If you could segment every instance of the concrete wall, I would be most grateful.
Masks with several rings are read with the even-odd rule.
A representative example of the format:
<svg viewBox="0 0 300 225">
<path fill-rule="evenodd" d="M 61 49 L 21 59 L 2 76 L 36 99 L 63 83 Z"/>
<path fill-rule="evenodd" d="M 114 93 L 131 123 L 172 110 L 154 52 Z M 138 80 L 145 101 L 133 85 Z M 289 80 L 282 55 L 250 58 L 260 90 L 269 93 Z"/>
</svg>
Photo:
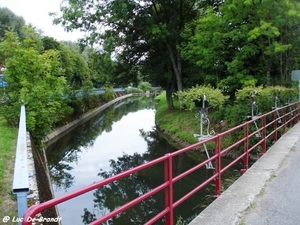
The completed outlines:
<svg viewBox="0 0 300 225">
<path fill-rule="evenodd" d="M 133 96 L 133 94 L 128 94 L 119 97 L 85 114 L 83 116 L 76 120 L 71 122 L 64 126 L 56 129 L 54 131 L 47 135 L 43 142 L 44 142 L 46 148 L 50 145 L 58 140 L 62 137 L 67 133 L 78 126 L 79 126 L 99 113 L 115 103 L 122 100 L 127 98 Z"/>
<path fill-rule="evenodd" d="M 27 196 L 28 202 L 28 207 L 32 206 L 30 205 L 38 204 L 39 202 L 39 192 L 38 188 L 36 175 L 35 164 L 33 155 L 32 150 L 31 141 L 29 132 L 27 132 L 27 159 L 28 167 L 29 185 L 29 192 Z"/>
</svg>

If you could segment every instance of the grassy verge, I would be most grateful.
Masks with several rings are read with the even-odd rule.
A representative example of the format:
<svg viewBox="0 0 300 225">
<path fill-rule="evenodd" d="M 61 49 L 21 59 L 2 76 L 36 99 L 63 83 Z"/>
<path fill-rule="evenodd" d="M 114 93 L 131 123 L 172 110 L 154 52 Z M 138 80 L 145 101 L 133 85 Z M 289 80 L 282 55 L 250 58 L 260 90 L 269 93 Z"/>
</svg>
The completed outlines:
<svg viewBox="0 0 300 225">
<path fill-rule="evenodd" d="M 17 129 L 11 127 L 7 124 L 2 116 L 0 116 L 0 174 L 0 220 L 2 221 L 3 216 L 8 216 L 12 217 L 17 215 L 17 205 L 11 192 L 12 186 L 13 177 L 14 161 L 16 144 L 17 134 Z"/>
<path fill-rule="evenodd" d="M 175 98 L 174 103 L 175 109 L 170 111 L 167 107 L 166 97 L 164 92 L 156 97 L 157 107 L 155 118 L 157 124 L 159 125 L 160 129 L 165 131 L 173 137 L 175 141 L 190 143 L 194 143 L 198 140 L 192 135 L 195 133 L 199 133 L 199 119 L 195 117 L 197 111 L 180 110 L 179 103 Z"/>
</svg>

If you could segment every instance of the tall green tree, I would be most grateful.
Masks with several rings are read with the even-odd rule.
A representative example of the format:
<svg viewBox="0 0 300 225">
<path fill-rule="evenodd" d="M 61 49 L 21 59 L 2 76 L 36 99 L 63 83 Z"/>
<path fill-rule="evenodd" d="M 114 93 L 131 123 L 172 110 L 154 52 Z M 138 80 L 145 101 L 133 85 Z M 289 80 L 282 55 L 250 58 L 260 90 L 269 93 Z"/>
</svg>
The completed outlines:
<svg viewBox="0 0 300 225">
<path fill-rule="evenodd" d="M 21 17 L 18 16 L 12 12 L 12 11 L 5 7 L 4 8 L 0 7 L 0 41 L 4 38 L 6 30 L 7 31 L 11 31 L 15 32 L 20 36 L 22 33 L 22 28 L 25 24 L 25 20 Z M 3 55 L 0 54 L 0 65 L 3 64 L 5 64 L 5 60 Z"/>
<path fill-rule="evenodd" d="M 15 33 L 11 32 L 7 32 L 3 42 L 0 43 L 0 52 L 5 58 L 6 64 L 5 79 L 8 84 L 4 93 L 5 100 L 0 107 L 0 111 L 11 124 L 16 125 L 19 119 L 20 104 L 24 103 L 26 107 L 26 116 L 27 128 L 38 145 L 44 137 L 52 128 L 53 124 L 61 120 L 66 113 L 70 113 L 71 109 L 67 106 L 68 100 L 66 97 L 69 87 L 64 76 L 64 69 L 59 60 L 59 52 L 54 50 L 47 50 L 41 54 L 35 44 L 27 44 L 34 40 L 29 37 L 20 41 Z"/>
<path fill-rule="evenodd" d="M 150 0 L 142 1 L 132 0 L 126 1 L 112 0 L 108 1 L 102 0 L 97 2 L 90 0 L 77 0 L 73 1 L 67 1 L 61 7 L 62 16 L 57 18 L 53 21 L 57 24 L 61 24 L 68 30 L 80 29 L 90 35 L 84 40 L 87 43 L 102 45 L 103 49 L 112 55 L 119 63 L 119 69 L 123 70 L 129 77 L 137 75 L 132 73 L 132 69 L 151 57 L 158 57 L 167 64 L 164 68 L 165 69 L 163 75 L 171 73 L 171 77 L 166 79 L 160 84 L 161 79 L 159 78 L 155 81 L 159 85 L 163 85 L 167 88 L 168 96 L 175 90 L 183 90 L 183 64 L 179 46 L 182 41 L 181 33 L 186 22 L 193 20 L 197 17 L 199 7 L 203 1 L 193 0 L 152 1 Z M 175 81 L 175 87 L 171 84 Z M 154 50 L 158 54 L 153 54 Z M 172 103 L 168 106 L 172 108 Z M 122 72 L 117 70 L 121 75 Z"/>
<path fill-rule="evenodd" d="M 116 83 L 115 82 L 114 78 L 116 74 L 117 66 L 117 62 L 113 61 L 110 56 L 111 55 L 106 52 L 102 52 L 92 48 L 88 48 L 88 58 L 87 62 L 90 70 L 91 76 L 91 78 L 95 87 L 101 87 L 105 85 L 108 85 Z M 122 82 L 120 85 L 122 86 Z"/>
<path fill-rule="evenodd" d="M 299 14 L 296 13 L 300 6 L 298 1 L 290 0 L 278 1 L 266 0 L 262 1 L 258 0 L 244 0 L 240 1 L 228 0 L 219 5 L 218 10 L 212 9 L 207 10 L 204 15 L 197 21 L 196 26 L 189 24 L 185 30 L 184 35 L 189 37 L 189 42 L 182 45 L 182 56 L 191 62 L 195 65 L 199 66 L 200 70 L 204 70 L 208 78 L 213 77 L 217 78 L 214 83 L 219 86 L 228 89 L 233 94 L 239 88 L 246 86 L 258 84 L 270 85 L 280 82 L 286 82 L 290 80 L 290 73 L 299 63 L 299 59 L 297 56 L 299 53 L 299 35 Z"/>
<path fill-rule="evenodd" d="M 78 44 L 69 42 L 67 46 L 64 41 L 64 43 L 56 41 L 53 37 L 44 36 L 42 40 L 45 51 L 50 49 L 55 50 L 59 52 L 59 58 L 62 65 L 65 70 L 64 75 L 68 83 L 71 87 L 74 92 L 83 89 L 85 89 L 84 85 L 88 84 L 90 80 L 90 71 L 88 67 L 88 64 L 86 60 L 80 53 Z"/>
<path fill-rule="evenodd" d="M 22 28 L 25 24 L 25 20 L 20 16 L 18 16 L 9 9 L 5 7 L 0 7 L 0 39 L 1 39 L 5 36 L 5 32 L 9 30 L 16 32 L 19 36 L 20 36 L 22 32 Z"/>
</svg>

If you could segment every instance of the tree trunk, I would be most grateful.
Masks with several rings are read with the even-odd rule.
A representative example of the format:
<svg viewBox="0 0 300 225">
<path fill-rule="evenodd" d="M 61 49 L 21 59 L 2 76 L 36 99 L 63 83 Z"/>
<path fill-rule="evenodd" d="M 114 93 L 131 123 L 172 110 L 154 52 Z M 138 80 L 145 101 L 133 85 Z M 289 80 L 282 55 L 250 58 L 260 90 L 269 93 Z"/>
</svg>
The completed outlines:
<svg viewBox="0 0 300 225">
<path fill-rule="evenodd" d="M 182 91 L 183 90 L 182 77 L 182 67 L 181 58 L 179 50 L 175 50 L 175 54 L 171 46 L 167 42 L 167 47 L 169 51 L 171 61 L 172 61 L 173 72 L 174 72 L 176 80 L 177 88 L 178 91 Z"/>
<path fill-rule="evenodd" d="M 176 81 L 174 76 L 173 74 L 173 78 L 172 80 L 166 88 L 166 97 L 168 108 L 169 110 L 173 110 L 174 108 L 173 100 L 172 97 L 174 90 L 175 83 Z"/>
<path fill-rule="evenodd" d="M 168 109 L 173 110 L 174 108 L 173 102 L 172 98 L 173 90 L 172 90 L 168 88 L 166 90 L 166 97 L 168 108 Z"/>
<path fill-rule="evenodd" d="M 271 81 L 270 75 L 270 71 L 271 70 L 267 69 L 267 73 L 266 77 L 267 75 L 266 79 L 267 77 L 266 85 L 269 86 L 271 85 L 270 79 Z"/>
</svg>

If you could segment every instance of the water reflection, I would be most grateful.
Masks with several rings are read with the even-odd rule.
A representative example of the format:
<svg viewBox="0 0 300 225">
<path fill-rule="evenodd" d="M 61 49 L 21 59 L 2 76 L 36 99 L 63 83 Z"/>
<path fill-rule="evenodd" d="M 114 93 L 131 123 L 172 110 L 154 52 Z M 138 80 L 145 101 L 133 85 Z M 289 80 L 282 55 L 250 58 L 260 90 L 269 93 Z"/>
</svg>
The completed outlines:
<svg viewBox="0 0 300 225">
<path fill-rule="evenodd" d="M 88 224 L 100 216 L 116 209 L 120 206 L 130 201 L 155 188 L 163 183 L 163 163 L 156 166 L 139 172 L 98 189 L 93 193 L 94 197 L 94 208 L 92 213 L 85 208 L 82 216 L 84 224 Z M 175 150 L 161 135 L 155 128 L 151 131 L 140 130 L 141 135 L 147 143 L 147 149 L 144 153 L 124 154 L 115 160 L 110 160 L 110 170 L 101 169 L 98 175 L 102 178 L 106 178 L 139 165 L 157 158 L 167 153 Z M 126 211 L 111 219 L 107 224 L 119 225 L 128 224 L 143 224 L 163 210 L 164 204 L 164 200 L 163 191 L 148 199 L 143 201 L 131 209 Z M 211 202 L 213 193 L 210 187 L 201 191 L 188 200 L 182 205 L 175 209 L 175 218 L 182 217 L 184 223 L 188 223 L 203 209 L 202 207 L 205 202 L 205 197 L 209 196 L 206 202 Z M 197 186 L 199 182 L 212 175 L 212 171 L 208 171 L 204 169 L 188 176 L 174 185 L 174 201 L 178 200 L 185 194 Z M 198 163 L 185 154 L 178 156 L 174 161 L 173 174 L 175 176 L 185 171 Z M 163 220 L 156 222 L 156 224 L 164 224 Z"/>
<path fill-rule="evenodd" d="M 47 156 L 56 198 L 62 195 L 67 191 L 73 191 L 105 178 L 137 166 L 157 158 L 165 154 L 177 150 L 155 129 L 155 110 L 152 98 L 139 97 L 131 98 L 112 107 L 76 129 L 47 149 Z M 86 224 L 102 216 L 159 185 L 163 182 L 163 164 L 156 166 L 132 175 L 62 204 L 57 206 L 64 225 L 72 224 Z M 120 225 L 143 224 L 163 209 L 164 205 L 163 192 L 160 192 L 107 222 L 107 224 Z M 190 222 L 202 209 L 206 202 L 211 202 L 213 190 L 209 187 L 197 193 L 183 204 L 178 206 L 175 210 L 175 218 L 182 217 L 184 223 Z M 203 180 L 212 175 L 213 171 L 203 169 L 191 174 L 174 185 L 174 201 L 178 200 L 186 193 L 194 188 Z M 201 159 L 196 159 L 187 155 L 181 155 L 174 159 L 173 174 L 177 175 L 197 164 Z M 163 224 L 162 220 L 155 224 Z"/>
<path fill-rule="evenodd" d="M 113 124 L 119 121 L 129 113 L 133 113 L 143 109 L 145 112 L 139 112 L 139 117 L 132 118 L 133 115 L 120 125 L 116 124 L 120 129 L 115 129 L 112 138 L 109 138 L 113 144 L 126 138 L 131 138 L 125 136 L 130 134 L 132 136 L 139 135 L 138 130 L 136 130 L 135 134 L 130 131 L 133 123 L 140 123 L 139 129 L 143 128 L 144 124 L 147 123 L 147 129 L 151 129 L 154 124 L 154 105 L 151 98 L 132 98 L 115 105 L 109 108 L 105 111 L 71 132 L 55 143 L 48 147 L 47 151 L 47 157 L 51 174 L 52 181 L 55 188 L 67 191 L 72 185 L 74 181 L 74 177 L 70 173 L 74 168 L 71 164 L 77 164 L 79 159 L 84 152 L 83 151 L 87 152 L 91 148 L 95 148 L 99 147 L 100 151 L 103 147 L 104 143 L 95 143 L 98 137 L 104 132 L 104 136 L 111 136 L 106 134 L 111 133 Z M 151 117 L 149 118 L 147 114 L 147 110 Z M 109 139 L 104 142 L 109 144 Z M 126 151 L 126 145 L 122 148 Z M 98 142 L 102 140 L 106 138 L 101 138 Z M 111 153 L 114 151 L 110 150 L 108 151 Z M 145 116 L 146 121 L 143 121 Z"/>
<path fill-rule="evenodd" d="M 148 131 L 153 129 L 155 112 L 154 108 L 154 104 L 151 98 L 132 98 L 110 108 L 90 121 L 79 127 L 57 142 L 47 148 L 47 157 L 54 189 L 55 196 L 59 196 L 63 194 L 67 191 L 73 191 L 99 180 L 98 174 L 100 169 L 108 170 L 110 165 L 109 160 L 115 160 L 124 153 L 130 155 L 136 153 L 143 153 L 147 148 L 147 144 L 140 135 L 141 128 Z M 65 224 L 80 224 L 83 208 L 88 208 L 91 212 L 95 211 L 93 203 L 93 194 L 89 193 L 84 196 L 66 203 L 60 204 L 58 208 Z M 78 216 L 73 216 L 75 211 Z"/>
</svg>

